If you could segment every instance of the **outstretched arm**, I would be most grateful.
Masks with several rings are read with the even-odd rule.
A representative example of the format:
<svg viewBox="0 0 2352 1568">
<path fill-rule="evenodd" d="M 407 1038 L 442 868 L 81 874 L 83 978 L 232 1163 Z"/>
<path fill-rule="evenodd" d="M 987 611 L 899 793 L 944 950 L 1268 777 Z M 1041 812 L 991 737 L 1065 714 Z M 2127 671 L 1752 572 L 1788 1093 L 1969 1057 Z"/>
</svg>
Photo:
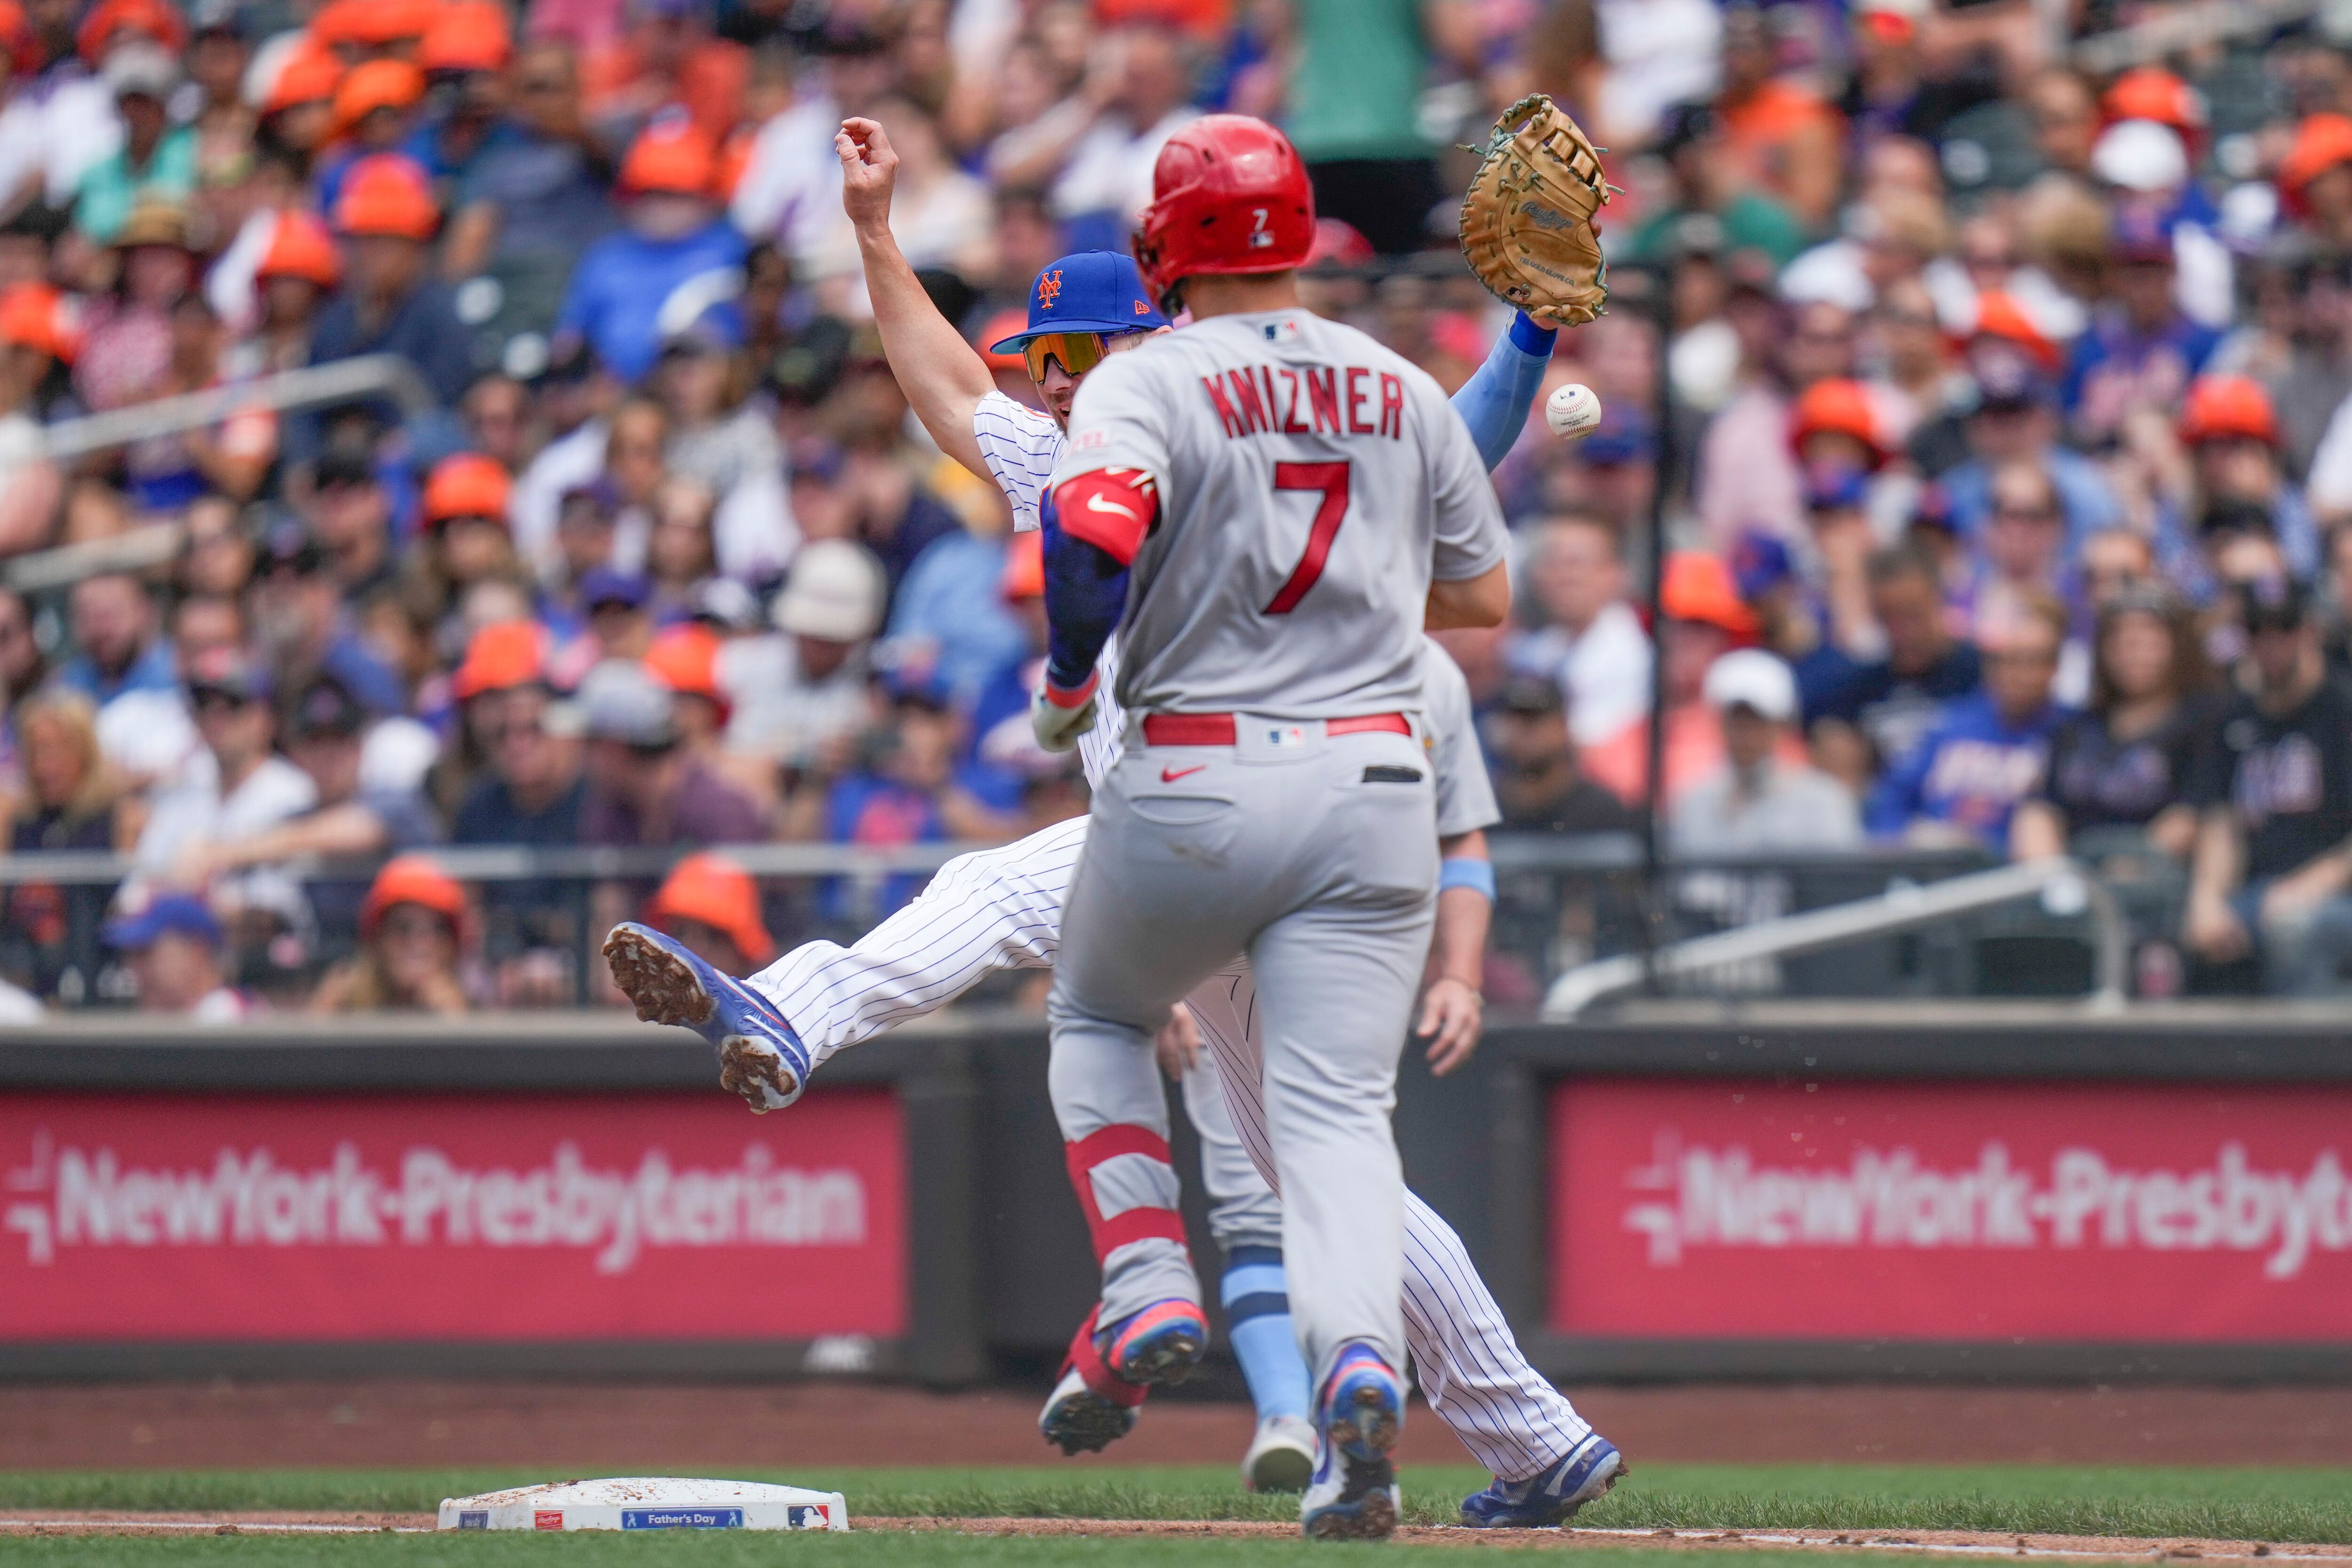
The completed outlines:
<svg viewBox="0 0 2352 1568">
<path fill-rule="evenodd" d="M 855 117 L 845 120 L 835 141 L 844 174 L 844 205 L 858 244 L 870 300 L 887 358 L 915 414 L 940 449 L 983 480 L 995 484 L 974 434 L 974 412 L 995 384 L 985 363 L 932 303 L 890 234 L 888 216 L 898 159 L 878 121 Z"/>
<path fill-rule="evenodd" d="M 1441 839 L 1442 865 L 1435 926 L 1430 958 L 1430 978 L 1415 1034 L 1431 1038 L 1427 1055 L 1433 1076 L 1444 1076 L 1467 1060 L 1478 1043 L 1483 1013 L 1483 966 L 1496 887 L 1485 831 L 1477 829 Z"/>
<path fill-rule="evenodd" d="M 1517 439 L 1546 372 L 1558 335 L 1557 330 L 1540 325 L 1522 312 L 1515 314 L 1508 331 L 1499 339 L 1480 368 L 1454 395 L 1451 401 L 1471 432 L 1484 463 L 1490 470 L 1499 464 Z"/>
</svg>

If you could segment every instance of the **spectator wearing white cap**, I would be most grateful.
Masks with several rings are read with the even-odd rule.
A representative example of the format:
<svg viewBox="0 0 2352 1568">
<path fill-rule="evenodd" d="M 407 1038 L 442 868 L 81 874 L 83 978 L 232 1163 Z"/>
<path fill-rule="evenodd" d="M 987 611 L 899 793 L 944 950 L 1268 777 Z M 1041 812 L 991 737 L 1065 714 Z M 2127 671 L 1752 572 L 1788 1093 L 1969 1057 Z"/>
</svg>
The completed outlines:
<svg viewBox="0 0 2352 1568">
<path fill-rule="evenodd" d="M 1703 697 L 1721 725 L 1726 760 L 1722 768 L 1696 783 L 1675 800 L 1668 824 L 1675 854 L 1692 858 L 1784 851 L 1831 851 L 1858 847 L 1864 840 L 1857 805 L 1853 795 L 1825 773 L 1781 754 L 1799 711 L 1794 677 L 1781 658 L 1758 648 L 1726 652 L 1709 667 L 1703 683 Z"/>
<path fill-rule="evenodd" d="M 725 737 L 726 751 L 768 757 L 777 765 L 805 771 L 834 772 L 846 762 L 845 750 L 871 718 L 867 691 L 872 639 L 882 623 L 887 587 L 883 568 L 865 548 L 843 539 L 814 540 L 801 549 L 772 611 L 773 636 L 733 638 L 720 649 L 718 679 L 735 704 Z"/>
</svg>

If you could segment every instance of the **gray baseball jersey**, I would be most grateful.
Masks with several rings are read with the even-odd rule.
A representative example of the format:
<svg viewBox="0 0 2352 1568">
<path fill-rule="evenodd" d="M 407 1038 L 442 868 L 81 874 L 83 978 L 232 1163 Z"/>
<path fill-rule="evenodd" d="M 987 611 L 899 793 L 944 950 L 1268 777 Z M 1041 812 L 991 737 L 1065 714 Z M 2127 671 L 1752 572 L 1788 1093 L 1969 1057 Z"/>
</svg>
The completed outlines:
<svg viewBox="0 0 2352 1568">
<path fill-rule="evenodd" d="M 1435 778 L 1438 833 L 1445 838 L 1490 826 L 1501 818 L 1476 736 L 1467 681 L 1453 659 L 1425 637 L 1418 639 L 1424 679 L 1423 702 Z M 1062 431 L 1050 416 L 1022 405 L 1000 392 L 991 392 L 975 410 L 974 433 L 989 468 L 1012 506 L 1014 531 L 1029 531 L 1041 527 L 1039 503 L 1062 447 Z M 1115 631 L 1097 662 L 1101 679 L 1097 722 L 1080 741 L 1081 757 L 1089 788 L 1097 788 L 1124 745 L 1125 715 L 1113 692 L 1118 686 L 1122 638 Z"/>
<path fill-rule="evenodd" d="M 1124 708 L 1151 711 L 1241 711 L 1310 720 L 1420 707 L 1419 629 L 1431 581 L 1475 578 L 1503 562 L 1508 540 L 1486 472 L 1469 432 L 1435 383 L 1415 366 L 1353 329 L 1289 309 L 1212 319 L 1103 362 L 1080 385 L 1052 483 L 1102 468 L 1136 468 L 1157 482 L 1160 519 L 1133 561 L 1116 695 Z"/>
</svg>

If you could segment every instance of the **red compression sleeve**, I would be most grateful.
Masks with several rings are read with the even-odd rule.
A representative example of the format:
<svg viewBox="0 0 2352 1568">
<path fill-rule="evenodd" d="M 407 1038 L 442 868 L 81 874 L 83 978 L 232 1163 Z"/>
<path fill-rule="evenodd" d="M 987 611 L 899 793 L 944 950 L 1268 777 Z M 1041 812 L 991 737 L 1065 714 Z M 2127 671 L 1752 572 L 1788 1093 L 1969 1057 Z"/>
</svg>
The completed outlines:
<svg viewBox="0 0 2352 1568">
<path fill-rule="evenodd" d="M 1114 468 L 1084 473 L 1066 481 L 1055 490 L 1059 525 L 1067 535 L 1097 546 L 1122 565 L 1131 563 L 1157 517 L 1155 483 L 1139 469 Z"/>
</svg>

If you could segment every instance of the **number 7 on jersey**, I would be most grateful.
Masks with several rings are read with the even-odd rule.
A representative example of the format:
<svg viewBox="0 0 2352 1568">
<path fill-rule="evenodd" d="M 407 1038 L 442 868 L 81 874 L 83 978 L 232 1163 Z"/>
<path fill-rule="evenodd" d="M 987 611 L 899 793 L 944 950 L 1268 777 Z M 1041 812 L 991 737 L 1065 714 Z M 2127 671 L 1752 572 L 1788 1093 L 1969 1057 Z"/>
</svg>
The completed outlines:
<svg viewBox="0 0 2352 1568">
<path fill-rule="evenodd" d="M 1290 614 L 1303 599 L 1324 572 L 1336 534 L 1343 522 L 1349 502 L 1350 464 L 1345 460 L 1320 462 L 1277 462 L 1274 468 L 1274 489 L 1319 491 L 1322 498 L 1312 521 L 1305 552 L 1286 581 L 1261 613 L 1271 616 Z"/>
</svg>

